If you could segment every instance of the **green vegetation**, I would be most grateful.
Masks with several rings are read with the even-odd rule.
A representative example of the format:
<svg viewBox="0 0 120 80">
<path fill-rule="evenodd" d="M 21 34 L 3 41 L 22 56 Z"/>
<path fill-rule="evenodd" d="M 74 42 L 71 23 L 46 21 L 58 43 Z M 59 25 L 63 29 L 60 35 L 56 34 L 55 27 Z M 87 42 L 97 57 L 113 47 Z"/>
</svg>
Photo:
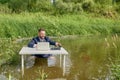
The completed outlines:
<svg viewBox="0 0 120 80">
<path fill-rule="evenodd" d="M 119 5 L 120 1 L 118 0 L 52 0 L 55 2 L 51 3 L 50 0 L 19 0 L 21 1 L 15 0 L 0 0 L 0 13 L 3 13 L 1 14 L 0 15 L 0 37 L 13 37 L 11 38 L 18 37 L 29 37 L 34 36 L 38 33 L 34 32 L 37 31 L 38 28 L 43 27 L 48 31 L 48 35 L 56 36 L 67 35 L 89 35 L 93 34 L 97 35 L 102 34 L 110 34 L 119 33 L 120 31 L 120 20 L 119 22 L 120 15 L 119 17 L 120 7 Z"/>
<path fill-rule="evenodd" d="M 109 19 L 101 18 L 91 17 L 87 14 L 81 15 L 69 15 L 55 16 L 51 16 L 46 14 L 38 13 L 22 13 L 20 14 L 0 14 L 0 37 L 4 38 L 8 37 L 6 38 L 13 37 L 11 38 L 20 37 L 29 37 L 37 35 L 37 32 L 38 28 L 43 27 L 47 30 L 48 33 L 47 34 L 51 36 L 53 36 L 58 35 L 56 36 L 65 35 L 89 35 L 93 34 L 94 35 L 98 35 L 102 34 L 105 35 L 118 33 L 119 35 L 120 31 L 120 22 L 119 20 Z"/>
<path fill-rule="evenodd" d="M 118 0 L 53 0 L 54 1 L 53 3 L 51 2 L 52 0 L 20 0 L 21 1 L 17 0 L 0 0 L 0 4 L 4 6 L 0 6 L 0 12 L 5 13 L 13 13 L 30 12 L 45 12 L 57 15 L 60 14 L 73 13 L 77 14 L 75 13 L 82 13 L 83 11 L 85 12 L 99 14 L 103 16 L 107 16 L 114 17 L 115 15 L 120 13 L 120 7 L 119 5 L 120 1 Z"/>
<path fill-rule="evenodd" d="M 37 72 L 39 75 L 37 79 L 34 80 L 46 80 L 46 79 L 48 75 L 44 70 L 45 69 L 39 68 L 39 70 Z"/>
<path fill-rule="evenodd" d="M 119 46 L 120 42 L 120 38 L 116 35 L 114 36 L 110 37 L 112 38 L 107 38 L 105 39 L 107 46 L 107 53 L 109 53 L 108 58 L 109 56 L 110 66 L 110 76 L 111 80 L 120 80 L 120 53 L 119 55 L 120 51 L 120 44 Z M 113 54 L 114 53 L 116 54 Z M 111 56 L 111 57 L 110 58 L 110 56 Z"/>
<path fill-rule="evenodd" d="M 54 2 L 52 3 L 48 0 L 0 0 L 0 39 L 1 37 L 0 41 L 0 66 L 4 65 L 5 64 L 11 64 L 15 65 L 19 62 L 19 58 L 18 53 L 21 48 L 27 42 L 20 42 L 16 43 L 16 38 L 28 37 L 32 37 L 37 35 L 37 32 L 38 28 L 42 27 L 46 29 L 48 37 L 49 36 L 60 36 L 58 37 L 65 35 L 105 35 L 120 34 L 120 0 L 53 0 Z M 105 38 L 106 42 L 105 41 L 106 46 L 105 50 L 102 49 L 104 48 L 100 46 L 101 51 L 92 50 L 94 51 L 90 53 L 95 53 L 95 51 L 98 53 L 103 50 L 103 54 L 98 54 L 101 55 L 109 56 L 112 61 L 111 62 L 109 66 L 110 66 L 111 75 L 111 79 L 120 79 L 120 67 L 119 63 L 120 55 L 117 53 L 120 53 L 119 49 L 119 38 L 114 37 L 111 39 L 113 40 Z M 100 44 L 94 43 L 94 45 L 90 42 L 87 43 L 87 48 L 86 45 L 86 40 L 84 45 L 84 42 L 81 46 L 86 48 L 85 52 L 87 49 L 91 49 L 89 46 L 91 45 L 96 47 Z M 111 53 L 113 56 L 112 52 L 117 54 L 112 57 L 111 58 Z M 46 74 L 45 74 L 39 74 L 44 76 L 40 76 L 45 78 Z M 95 59 L 97 58 L 97 54 L 96 57 L 92 57 Z M 73 55 L 73 57 L 75 56 L 76 57 L 78 55 Z"/>
<path fill-rule="evenodd" d="M 111 68 L 111 79 L 114 80 L 112 79 L 116 80 L 120 80 L 120 62 L 119 64 L 120 60 L 119 59 L 119 62 L 112 63 Z"/>
<path fill-rule="evenodd" d="M 19 52 L 22 46 L 25 45 L 25 41 L 21 43 L 22 42 L 18 42 L 18 44 L 14 39 L 8 38 L 6 39 L 0 39 L 0 60 L 1 58 L 0 63 L 0 67 L 6 64 L 10 64 L 14 65 L 19 64 L 20 56 L 19 57 Z"/>
</svg>

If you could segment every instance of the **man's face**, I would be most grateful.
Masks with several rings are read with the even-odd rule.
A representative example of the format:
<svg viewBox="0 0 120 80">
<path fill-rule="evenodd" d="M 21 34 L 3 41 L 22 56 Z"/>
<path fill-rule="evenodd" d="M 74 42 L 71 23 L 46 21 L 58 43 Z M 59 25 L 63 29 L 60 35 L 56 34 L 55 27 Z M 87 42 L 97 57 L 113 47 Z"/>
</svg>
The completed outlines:
<svg viewBox="0 0 120 80">
<path fill-rule="evenodd" d="M 43 39 L 44 39 L 46 35 L 45 36 L 45 31 L 40 31 L 39 33 L 38 31 L 38 36 Z"/>
</svg>

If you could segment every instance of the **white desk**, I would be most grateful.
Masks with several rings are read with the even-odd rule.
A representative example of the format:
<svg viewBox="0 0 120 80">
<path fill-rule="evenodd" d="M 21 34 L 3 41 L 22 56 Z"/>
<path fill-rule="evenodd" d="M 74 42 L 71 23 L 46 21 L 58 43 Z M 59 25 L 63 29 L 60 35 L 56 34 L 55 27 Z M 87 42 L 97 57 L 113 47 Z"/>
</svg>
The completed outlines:
<svg viewBox="0 0 120 80">
<path fill-rule="evenodd" d="M 65 75 L 65 63 L 66 65 L 65 60 L 66 56 L 68 53 L 62 46 L 61 50 L 54 50 L 42 51 L 36 50 L 36 48 L 23 47 L 20 51 L 19 53 L 21 56 L 21 62 L 22 66 L 21 64 L 22 72 L 22 77 L 24 74 L 24 55 L 38 54 L 56 54 L 60 55 L 60 67 L 62 67 L 62 55 L 64 55 L 63 58 L 63 75 Z"/>
</svg>

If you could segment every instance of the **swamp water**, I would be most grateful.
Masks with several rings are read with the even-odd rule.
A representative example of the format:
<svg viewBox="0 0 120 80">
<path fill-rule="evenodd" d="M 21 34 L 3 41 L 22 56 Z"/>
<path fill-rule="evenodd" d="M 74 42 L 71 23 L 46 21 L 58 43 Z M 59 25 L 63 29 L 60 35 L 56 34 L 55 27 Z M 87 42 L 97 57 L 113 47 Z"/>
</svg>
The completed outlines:
<svg viewBox="0 0 120 80">
<path fill-rule="evenodd" d="M 56 56 L 57 62 L 56 60 L 56 65 L 51 67 L 48 67 L 47 63 L 47 59 L 43 59 L 35 60 L 35 62 L 33 62 L 34 60 L 28 63 L 28 65 L 26 65 L 25 74 L 23 78 L 21 78 L 21 71 L 20 73 L 21 66 L 21 62 L 19 62 L 19 65 L 5 65 L 1 67 L 0 72 L 0 80 L 7 80 L 8 78 L 11 80 L 43 80 L 40 78 L 48 78 L 45 80 L 110 80 L 111 73 L 110 68 L 111 63 L 116 61 L 116 60 L 120 61 L 120 39 L 118 36 L 106 37 L 86 37 L 82 37 L 79 36 L 75 37 L 69 37 L 61 39 L 59 39 L 62 44 L 63 47 L 68 51 L 69 55 L 67 56 L 66 63 L 66 76 L 63 76 L 62 73 L 62 68 L 59 67 L 59 56 Z M 34 63 L 34 64 L 32 67 L 31 65 Z"/>
</svg>

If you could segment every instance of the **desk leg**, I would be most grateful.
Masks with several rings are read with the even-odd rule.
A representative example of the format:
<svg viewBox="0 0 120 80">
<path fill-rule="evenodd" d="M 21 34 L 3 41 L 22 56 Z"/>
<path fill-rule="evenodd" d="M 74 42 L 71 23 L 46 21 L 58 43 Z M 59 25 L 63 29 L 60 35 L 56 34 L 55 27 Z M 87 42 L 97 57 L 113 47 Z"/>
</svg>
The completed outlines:
<svg viewBox="0 0 120 80">
<path fill-rule="evenodd" d="M 22 69 L 22 77 L 24 74 L 24 55 L 21 55 L 21 63 L 22 67 L 21 65 Z"/>
<path fill-rule="evenodd" d="M 62 55 L 60 53 L 60 67 L 62 67 Z"/>
<path fill-rule="evenodd" d="M 65 76 L 65 69 L 66 61 L 65 63 L 66 57 L 66 55 L 64 55 L 63 64 L 63 76 Z"/>
</svg>

